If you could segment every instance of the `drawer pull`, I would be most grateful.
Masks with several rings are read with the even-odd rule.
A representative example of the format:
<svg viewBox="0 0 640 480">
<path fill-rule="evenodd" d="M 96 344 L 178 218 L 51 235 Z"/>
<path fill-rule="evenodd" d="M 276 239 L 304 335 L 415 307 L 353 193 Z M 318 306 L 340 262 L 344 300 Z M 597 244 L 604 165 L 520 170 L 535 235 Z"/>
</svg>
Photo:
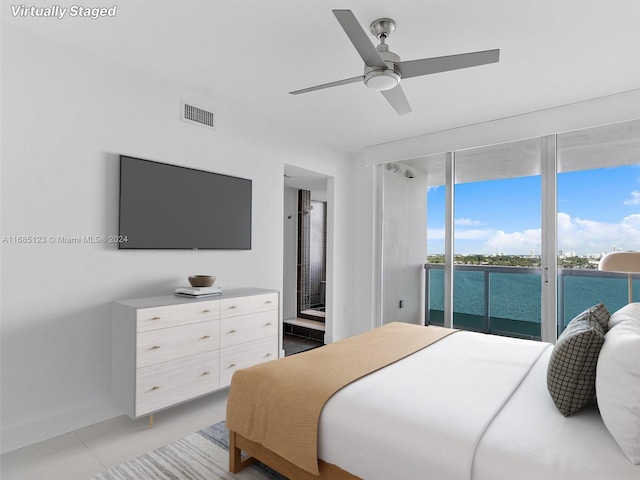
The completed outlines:
<svg viewBox="0 0 640 480">
<path fill-rule="evenodd" d="M 210 309 L 206 309 L 201 313 L 210 313 L 211 311 Z"/>
<path fill-rule="evenodd" d="M 159 320 L 162 318 L 158 316 L 153 316 L 155 317 L 151 318 L 151 320 Z"/>
<path fill-rule="evenodd" d="M 208 375 L 211 373 L 208 371 L 206 371 L 201 375 L 206 376 L 204 375 Z"/>
<path fill-rule="evenodd" d="M 230 309 L 235 309 L 238 307 L 235 305 L 233 305 L 228 308 Z"/>
<path fill-rule="evenodd" d="M 153 350 L 162 348 L 160 346 L 156 345 L 155 345 L 150 348 Z"/>
<path fill-rule="evenodd" d="M 266 303 L 269 304 L 274 303 L 270 300 L 267 300 Z"/>
<path fill-rule="evenodd" d="M 272 325 L 272 322 L 269 322 L 265 324 L 265 326 L 269 326 Z"/>
<path fill-rule="evenodd" d="M 151 389 L 151 391 L 157 390 L 161 388 L 158 386 L 153 386 Z"/>
<path fill-rule="evenodd" d="M 211 337 L 209 335 L 205 335 L 201 338 L 204 339 L 208 339 Z"/>
<path fill-rule="evenodd" d="M 230 368 L 237 366 L 237 364 L 233 363 L 229 365 L 229 369 Z"/>
<path fill-rule="evenodd" d="M 264 356 L 267 357 L 269 357 L 273 354 L 269 353 L 268 353 Z"/>
<path fill-rule="evenodd" d="M 230 333 L 237 333 L 237 330 L 233 329 L 228 332 Z"/>
</svg>

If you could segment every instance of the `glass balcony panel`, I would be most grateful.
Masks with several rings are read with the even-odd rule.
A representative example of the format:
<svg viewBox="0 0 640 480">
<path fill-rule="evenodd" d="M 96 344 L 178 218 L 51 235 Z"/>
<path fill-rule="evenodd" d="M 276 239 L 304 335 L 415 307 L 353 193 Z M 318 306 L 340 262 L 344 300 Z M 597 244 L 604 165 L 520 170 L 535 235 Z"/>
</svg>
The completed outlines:
<svg viewBox="0 0 640 480">
<path fill-rule="evenodd" d="M 485 281 L 483 271 L 474 270 L 463 270 L 458 267 L 454 268 L 454 284 L 453 295 L 454 299 L 453 308 L 453 327 L 477 331 L 485 331 Z"/>
<path fill-rule="evenodd" d="M 541 338 L 541 275 L 539 269 L 530 269 L 532 273 L 490 273 L 489 309 L 489 329 L 491 333 L 499 333 L 537 339 Z M 529 269 L 517 269 L 519 272 L 529 270 Z M 506 271 L 511 267 L 505 267 Z"/>
<path fill-rule="evenodd" d="M 585 310 L 599 303 L 604 303 L 611 314 L 624 306 L 628 303 L 628 275 L 581 269 L 560 269 L 559 304 L 558 333 L 559 336 L 573 318 Z M 633 279 L 633 290 L 640 299 L 640 280 Z"/>
<path fill-rule="evenodd" d="M 455 267 L 454 278 L 454 328 L 525 338 L 540 339 L 540 318 L 541 272 L 539 268 L 525 268 L 500 266 L 460 265 Z M 427 264 L 426 316 L 429 324 L 442 325 L 444 316 L 444 301 L 443 290 L 444 272 L 442 264 Z"/>
<path fill-rule="evenodd" d="M 426 272 L 427 278 L 426 306 L 427 310 L 426 314 L 427 324 L 432 324 L 442 326 L 444 323 L 444 274 L 443 265 L 441 264 L 432 268 L 428 268 Z"/>
<path fill-rule="evenodd" d="M 541 268 L 527 268 L 492 266 L 467 266 L 456 266 L 454 277 L 454 328 L 525 338 L 541 339 L 541 308 L 539 300 L 541 295 Z M 628 304 L 628 283 L 626 274 L 603 272 L 593 269 L 561 269 L 558 291 L 559 304 L 558 327 L 558 336 L 572 319 L 586 309 L 601 302 L 605 304 L 611 314 Z M 444 296 L 443 291 L 444 273 L 443 264 L 426 264 L 427 283 L 426 300 L 428 324 L 443 325 L 444 313 Z M 640 300 L 640 278 L 633 278 L 633 287 L 636 300 Z"/>
</svg>

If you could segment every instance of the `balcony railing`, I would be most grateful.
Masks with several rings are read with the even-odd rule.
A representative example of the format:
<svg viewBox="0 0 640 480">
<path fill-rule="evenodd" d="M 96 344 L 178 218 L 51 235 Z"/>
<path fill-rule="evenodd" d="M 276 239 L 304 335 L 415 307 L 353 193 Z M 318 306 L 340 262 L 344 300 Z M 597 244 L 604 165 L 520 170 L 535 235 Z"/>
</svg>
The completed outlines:
<svg viewBox="0 0 640 480">
<path fill-rule="evenodd" d="M 541 339 L 541 268 L 476 265 L 454 265 L 454 327 L 488 333 L 534 339 Z M 612 313 L 627 303 L 627 275 L 588 269 L 559 269 L 558 288 L 558 335 L 562 332 L 571 319 L 584 310 L 600 302 L 604 303 Z M 427 324 L 443 325 L 444 319 L 444 264 L 429 264 L 425 265 L 426 275 L 426 307 L 425 316 Z"/>
</svg>

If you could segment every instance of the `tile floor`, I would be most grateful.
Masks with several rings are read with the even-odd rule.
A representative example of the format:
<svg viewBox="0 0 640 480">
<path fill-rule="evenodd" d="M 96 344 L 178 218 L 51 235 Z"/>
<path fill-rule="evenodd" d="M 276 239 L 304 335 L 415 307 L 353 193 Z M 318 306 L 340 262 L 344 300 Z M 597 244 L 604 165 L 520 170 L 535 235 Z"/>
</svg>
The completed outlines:
<svg viewBox="0 0 640 480">
<path fill-rule="evenodd" d="M 287 356 L 302 352 L 308 350 L 316 348 L 323 345 L 323 343 L 318 341 L 313 340 L 292 335 L 285 334 L 283 341 L 283 347 L 285 351 L 285 356 Z"/>
<path fill-rule="evenodd" d="M 153 428 L 149 428 L 149 417 L 132 420 L 124 415 L 59 436 L 0 456 L 0 479 L 5 480 L 87 480 L 92 476 L 225 419 L 228 388 L 213 394 L 155 414 Z"/>
</svg>

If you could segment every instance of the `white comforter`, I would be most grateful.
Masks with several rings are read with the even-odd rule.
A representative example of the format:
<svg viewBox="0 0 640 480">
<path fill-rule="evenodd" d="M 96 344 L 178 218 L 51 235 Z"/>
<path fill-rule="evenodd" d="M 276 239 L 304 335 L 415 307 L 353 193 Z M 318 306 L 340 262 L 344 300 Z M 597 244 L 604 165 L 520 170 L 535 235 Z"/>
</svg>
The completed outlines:
<svg viewBox="0 0 640 480">
<path fill-rule="evenodd" d="M 342 389 L 327 402 L 321 415 L 319 427 L 319 457 L 366 480 L 463 480 L 568 479 L 573 478 L 592 479 L 640 480 L 640 468 L 626 460 L 594 409 L 566 418 L 558 412 L 546 390 L 546 368 L 552 345 L 545 343 L 520 340 L 468 332 L 458 332 L 400 361 L 359 380 Z M 584 462 L 585 466 L 575 467 L 575 462 Z M 584 472 L 596 472 L 592 477 Z"/>
</svg>

